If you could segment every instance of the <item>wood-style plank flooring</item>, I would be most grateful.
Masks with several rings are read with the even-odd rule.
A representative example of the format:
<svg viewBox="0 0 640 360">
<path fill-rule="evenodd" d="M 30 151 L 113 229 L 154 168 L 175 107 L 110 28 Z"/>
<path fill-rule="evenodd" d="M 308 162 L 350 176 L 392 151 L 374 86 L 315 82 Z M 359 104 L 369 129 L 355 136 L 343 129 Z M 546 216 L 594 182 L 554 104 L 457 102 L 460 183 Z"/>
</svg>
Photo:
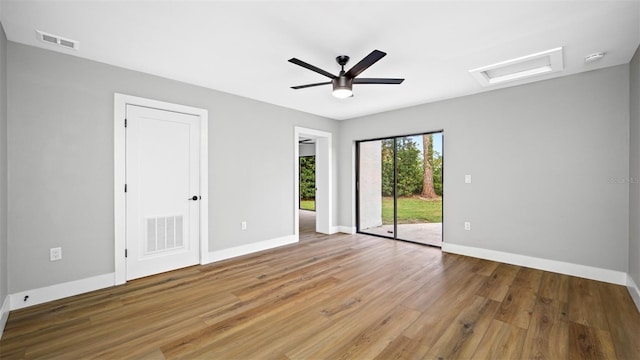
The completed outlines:
<svg viewBox="0 0 640 360">
<path fill-rule="evenodd" d="M 0 359 L 43 358 L 76 359 L 91 358 L 114 359 L 402 359 L 640 359 L 640 317 L 625 287 L 441 252 L 434 248 L 362 235 L 318 235 L 307 231 L 301 233 L 301 243 L 204 266 L 197 266 L 128 282 L 123 285 L 12 312 L 0 344 Z M 300 223 L 303 229 L 313 228 L 308 223 Z"/>
</svg>

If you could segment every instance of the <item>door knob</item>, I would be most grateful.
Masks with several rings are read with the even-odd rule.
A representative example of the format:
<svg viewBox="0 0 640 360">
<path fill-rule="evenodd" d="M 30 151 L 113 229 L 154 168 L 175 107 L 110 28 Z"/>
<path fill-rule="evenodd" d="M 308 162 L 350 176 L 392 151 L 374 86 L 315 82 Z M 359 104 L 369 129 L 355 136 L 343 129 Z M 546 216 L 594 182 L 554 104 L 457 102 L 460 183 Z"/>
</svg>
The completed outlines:
<svg viewBox="0 0 640 360">
<path fill-rule="evenodd" d="M 187 199 L 189 200 L 196 201 L 201 197 L 194 195 L 193 197 L 189 198 Z"/>
</svg>

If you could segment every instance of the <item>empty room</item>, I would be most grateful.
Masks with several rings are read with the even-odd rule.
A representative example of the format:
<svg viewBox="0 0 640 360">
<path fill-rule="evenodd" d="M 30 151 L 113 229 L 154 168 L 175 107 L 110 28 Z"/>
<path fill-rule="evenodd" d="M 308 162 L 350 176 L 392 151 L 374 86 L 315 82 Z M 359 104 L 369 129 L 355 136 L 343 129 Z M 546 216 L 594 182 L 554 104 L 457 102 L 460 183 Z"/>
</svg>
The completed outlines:
<svg viewBox="0 0 640 360">
<path fill-rule="evenodd" d="M 0 359 L 640 359 L 640 1 L 190 1 L 0 0 Z"/>
</svg>

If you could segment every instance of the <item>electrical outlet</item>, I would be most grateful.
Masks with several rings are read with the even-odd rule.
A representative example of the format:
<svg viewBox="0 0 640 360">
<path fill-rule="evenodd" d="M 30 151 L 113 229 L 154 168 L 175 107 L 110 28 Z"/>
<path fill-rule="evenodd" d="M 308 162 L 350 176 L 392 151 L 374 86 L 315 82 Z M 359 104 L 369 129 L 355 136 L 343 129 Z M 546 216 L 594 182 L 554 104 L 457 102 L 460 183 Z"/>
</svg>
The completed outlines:
<svg viewBox="0 0 640 360">
<path fill-rule="evenodd" d="M 62 251 L 61 247 L 57 247 L 55 248 L 51 248 L 50 251 L 50 261 L 57 261 L 62 259 Z"/>
<path fill-rule="evenodd" d="M 472 182 L 471 177 L 471 175 L 465 175 L 465 183 L 470 184 Z"/>
<path fill-rule="evenodd" d="M 246 221 L 242 221 L 241 224 L 241 230 L 247 230 L 247 223 Z"/>
<path fill-rule="evenodd" d="M 465 222 L 464 224 L 464 228 L 466 231 L 470 231 L 471 229 L 471 223 L 469 222 Z"/>
</svg>

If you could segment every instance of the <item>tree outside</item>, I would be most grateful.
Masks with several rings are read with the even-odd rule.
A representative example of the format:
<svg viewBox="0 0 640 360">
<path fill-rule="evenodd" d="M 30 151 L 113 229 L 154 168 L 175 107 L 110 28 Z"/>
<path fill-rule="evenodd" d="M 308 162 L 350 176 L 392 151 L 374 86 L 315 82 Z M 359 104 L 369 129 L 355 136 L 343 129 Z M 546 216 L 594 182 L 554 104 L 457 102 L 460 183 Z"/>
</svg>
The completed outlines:
<svg viewBox="0 0 640 360">
<path fill-rule="evenodd" d="M 300 201 L 300 209 L 315 211 L 315 156 L 304 156 L 299 158 L 299 164 L 300 174 L 299 181 L 300 187 L 299 191 Z"/>
<path fill-rule="evenodd" d="M 395 139 L 397 189 L 396 187 L 398 223 L 442 222 L 442 170 L 443 160 L 440 151 L 434 149 L 434 134 L 426 134 L 418 136 L 399 137 Z M 394 169 L 394 139 L 382 140 L 382 170 L 383 224 L 393 223 Z M 435 134 L 438 138 L 441 147 L 441 134 Z"/>
</svg>

